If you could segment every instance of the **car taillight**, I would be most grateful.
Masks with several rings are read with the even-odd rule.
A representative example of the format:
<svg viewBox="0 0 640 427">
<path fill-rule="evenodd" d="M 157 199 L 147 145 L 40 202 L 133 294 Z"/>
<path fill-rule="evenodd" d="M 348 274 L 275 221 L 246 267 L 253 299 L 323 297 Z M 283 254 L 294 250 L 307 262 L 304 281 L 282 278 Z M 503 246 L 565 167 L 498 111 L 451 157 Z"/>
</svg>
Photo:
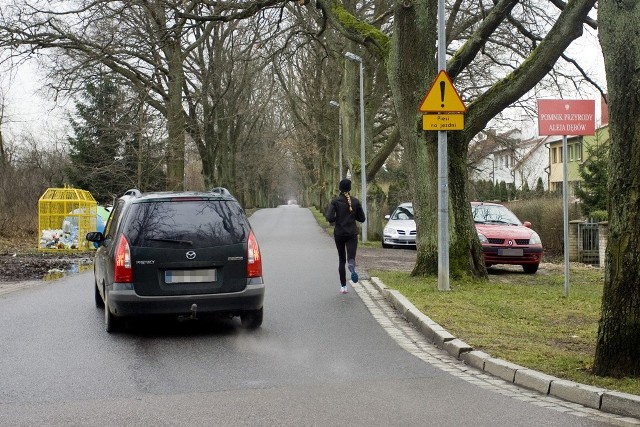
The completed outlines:
<svg viewBox="0 0 640 427">
<path fill-rule="evenodd" d="M 251 231 L 248 238 L 247 247 L 247 276 L 251 278 L 252 277 L 262 277 L 262 266 L 260 250 L 258 246 L 257 241 L 253 232 Z"/>
<path fill-rule="evenodd" d="M 120 238 L 116 251 L 114 277 L 114 282 L 119 283 L 130 283 L 133 281 L 133 277 L 131 261 L 131 256 L 129 244 L 125 236 L 123 234 Z"/>
</svg>

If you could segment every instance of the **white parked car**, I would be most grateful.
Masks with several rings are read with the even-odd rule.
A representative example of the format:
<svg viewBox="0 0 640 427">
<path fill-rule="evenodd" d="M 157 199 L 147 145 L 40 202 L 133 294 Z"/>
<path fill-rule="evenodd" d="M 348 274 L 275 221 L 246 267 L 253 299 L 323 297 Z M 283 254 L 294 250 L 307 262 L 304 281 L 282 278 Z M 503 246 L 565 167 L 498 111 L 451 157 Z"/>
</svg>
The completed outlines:
<svg viewBox="0 0 640 427">
<path fill-rule="evenodd" d="M 416 246 L 416 224 L 414 218 L 414 213 L 412 203 L 402 203 L 395 209 L 391 215 L 384 216 L 388 221 L 383 231 L 382 246 L 384 248 Z"/>
</svg>

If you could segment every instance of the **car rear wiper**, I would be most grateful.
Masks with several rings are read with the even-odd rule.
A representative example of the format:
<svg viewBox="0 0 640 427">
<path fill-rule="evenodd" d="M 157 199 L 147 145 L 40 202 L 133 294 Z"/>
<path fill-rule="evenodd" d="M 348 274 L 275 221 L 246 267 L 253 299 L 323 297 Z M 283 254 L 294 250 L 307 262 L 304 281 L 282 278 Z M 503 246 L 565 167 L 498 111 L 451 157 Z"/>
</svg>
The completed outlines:
<svg viewBox="0 0 640 427">
<path fill-rule="evenodd" d="M 187 240 L 171 239 L 165 238 L 146 238 L 146 240 L 153 241 L 166 242 L 171 243 L 184 244 L 192 246 L 193 245 L 193 241 Z"/>
</svg>

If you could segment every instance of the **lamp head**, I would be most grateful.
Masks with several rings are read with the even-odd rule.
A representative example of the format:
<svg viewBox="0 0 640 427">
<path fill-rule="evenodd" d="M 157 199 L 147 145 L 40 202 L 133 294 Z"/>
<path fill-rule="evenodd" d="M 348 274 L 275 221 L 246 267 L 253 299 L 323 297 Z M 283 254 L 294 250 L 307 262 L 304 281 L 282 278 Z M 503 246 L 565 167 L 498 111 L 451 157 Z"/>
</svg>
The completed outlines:
<svg viewBox="0 0 640 427">
<path fill-rule="evenodd" d="M 362 58 L 359 56 L 351 52 L 346 52 L 345 55 L 348 59 L 359 62 L 362 62 Z"/>
</svg>

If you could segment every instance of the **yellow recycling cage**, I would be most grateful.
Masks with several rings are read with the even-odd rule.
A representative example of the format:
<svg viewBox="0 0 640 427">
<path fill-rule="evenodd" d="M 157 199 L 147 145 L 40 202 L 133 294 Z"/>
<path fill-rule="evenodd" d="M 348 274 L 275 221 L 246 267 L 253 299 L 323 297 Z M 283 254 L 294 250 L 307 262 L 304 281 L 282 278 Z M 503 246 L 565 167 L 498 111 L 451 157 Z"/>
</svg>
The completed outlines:
<svg viewBox="0 0 640 427">
<path fill-rule="evenodd" d="M 65 186 L 65 188 L 48 188 L 40 198 L 38 204 L 39 232 L 38 251 L 83 251 L 95 249 L 92 242 L 88 242 L 85 237 L 87 232 L 96 231 L 97 219 L 97 203 L 89 191 L 77 189 Z"/>
</svg>

